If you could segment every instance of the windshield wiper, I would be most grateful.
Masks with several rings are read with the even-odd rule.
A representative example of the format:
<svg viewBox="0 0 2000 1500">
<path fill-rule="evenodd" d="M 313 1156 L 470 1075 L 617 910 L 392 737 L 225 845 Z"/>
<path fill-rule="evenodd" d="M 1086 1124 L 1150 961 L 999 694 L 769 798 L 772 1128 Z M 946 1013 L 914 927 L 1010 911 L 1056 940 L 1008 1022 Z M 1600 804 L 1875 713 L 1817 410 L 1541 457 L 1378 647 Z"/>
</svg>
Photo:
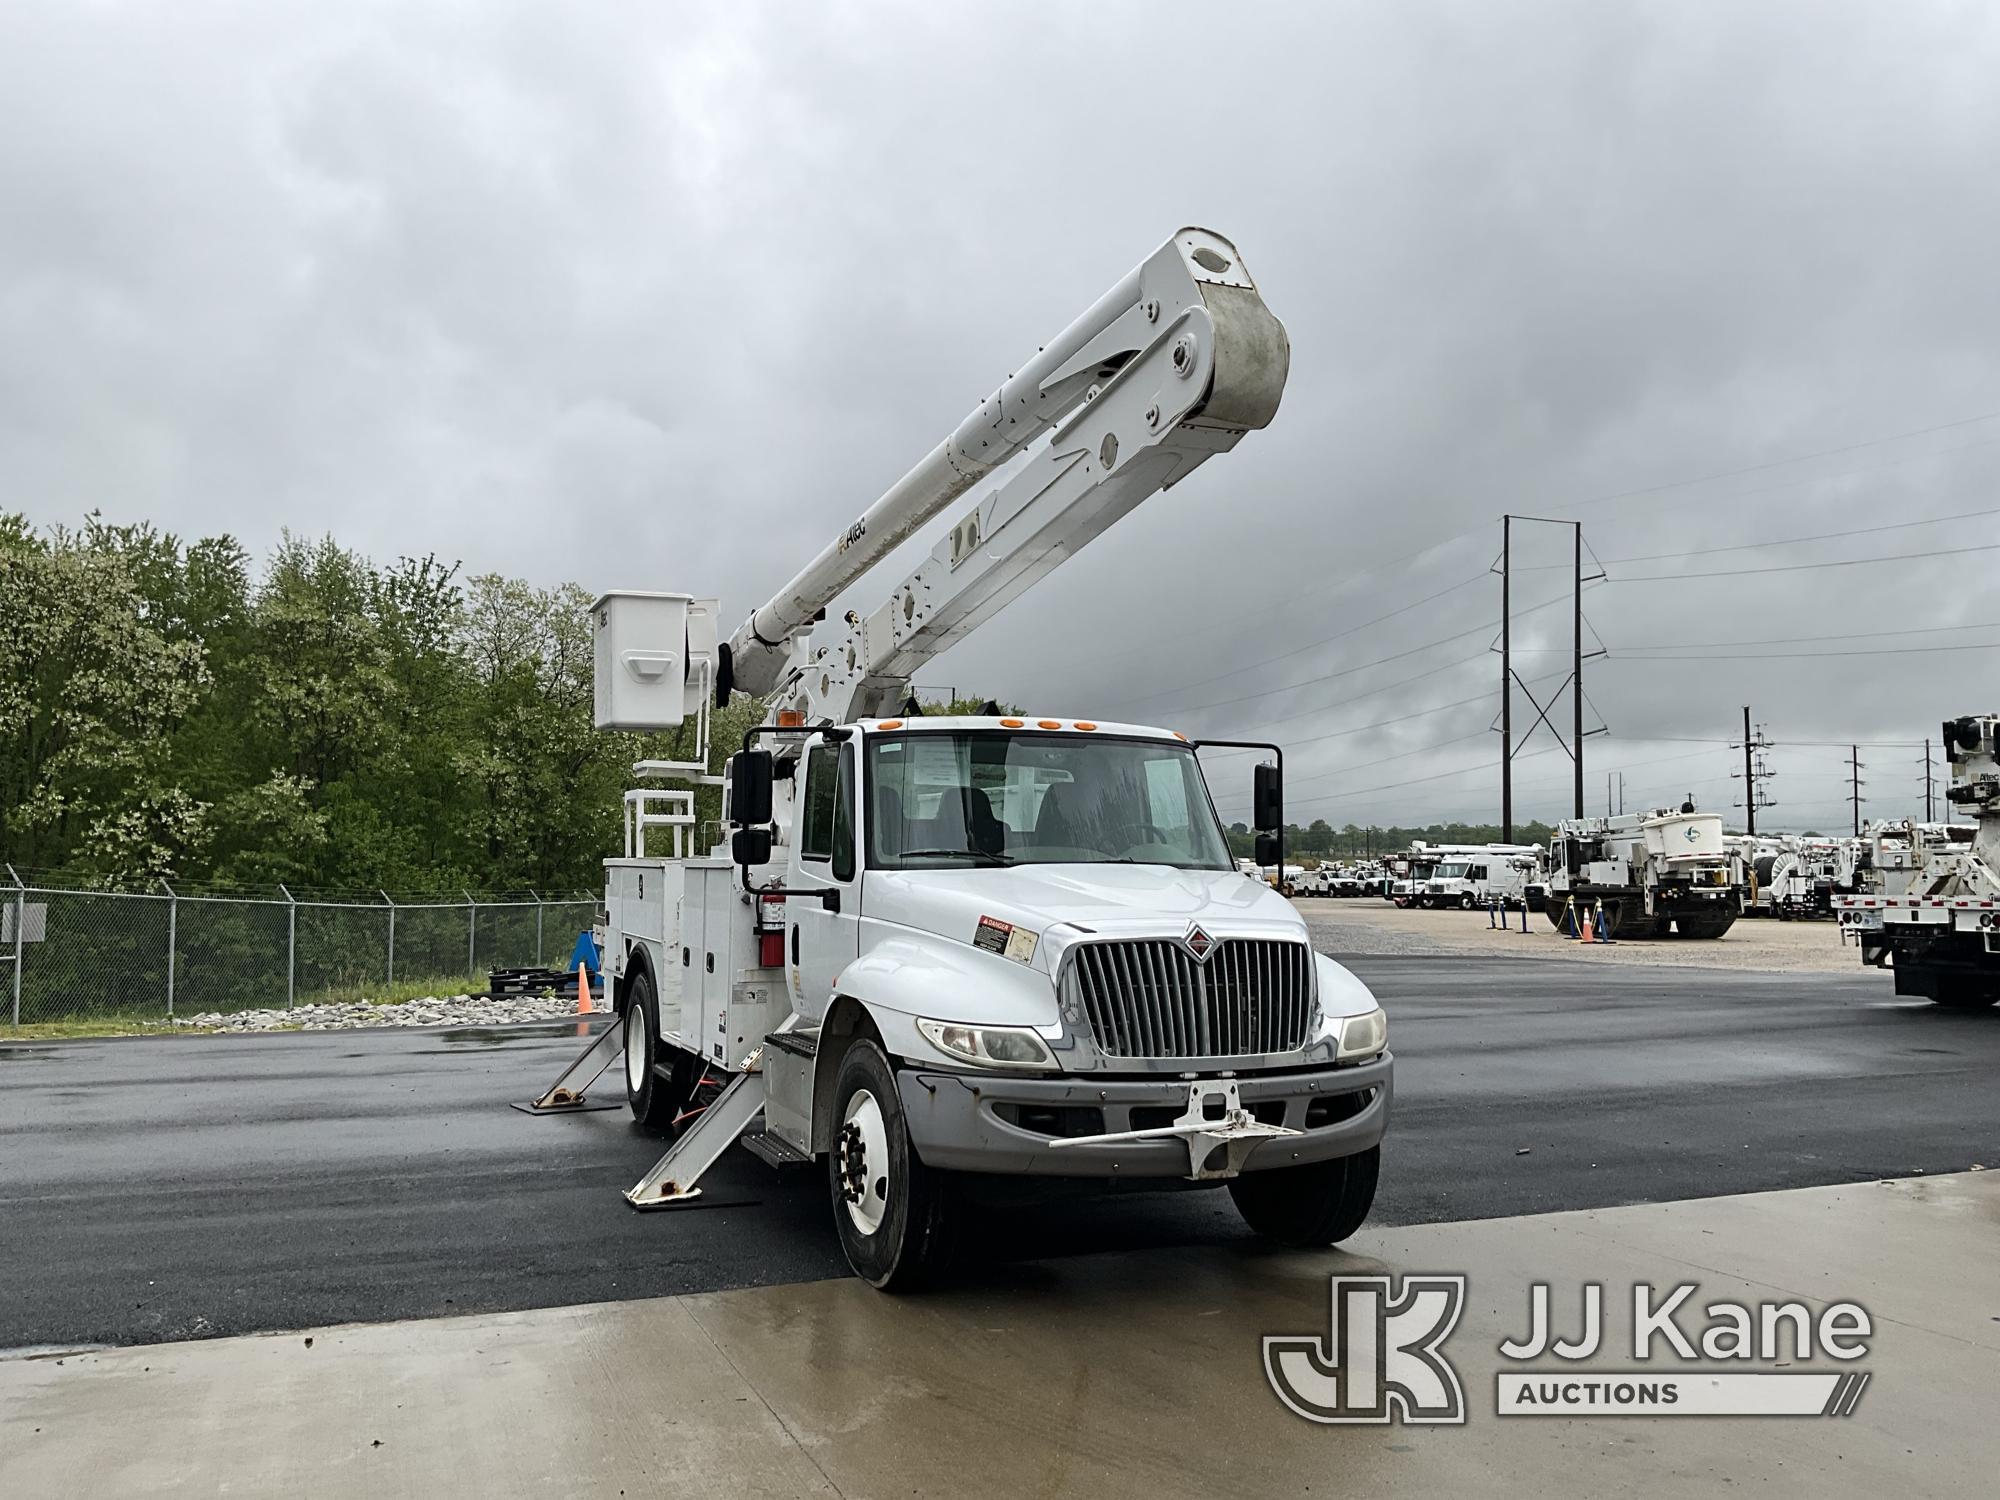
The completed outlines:
<svg viewBox="0 0 2000 1500">
<path fill-rule="evenodd" d="M 994 865 L 1010 865 L 1016 862 L 1012 856 L 992 851 L 965 848 L 939 849 L 902 850 L 901 858 L 944 857 L 960 857 Z"/>
</svg>

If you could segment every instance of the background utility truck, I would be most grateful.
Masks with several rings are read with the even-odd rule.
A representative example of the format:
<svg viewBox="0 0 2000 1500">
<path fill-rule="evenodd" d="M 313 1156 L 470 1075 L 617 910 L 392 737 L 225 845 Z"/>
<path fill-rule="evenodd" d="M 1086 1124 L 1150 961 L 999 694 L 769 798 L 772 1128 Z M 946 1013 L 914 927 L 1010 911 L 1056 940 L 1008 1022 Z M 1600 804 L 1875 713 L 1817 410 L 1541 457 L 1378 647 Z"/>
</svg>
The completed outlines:
<svg viewBox="0 0 2000 1500">
<path fill-rule="evenodd" d="M 1651 937 L 1664 935 L 1670 925 L 1680 936 L 1699 939 L 1721 938 L 1740 914 L 1742 894 L 1737 861 L 1725 847 L 1720 816 L 1697 812 L 1690 800 L 1677 809 L 1657 809 L 1644 813 L 1566 820 L 1558 825 L 1549 843 L 1546 911 L 1554 926 L 1566 926 L 1575 907 L 1587 907 L 1613 937 Z"/>
<path fill-rule="evenodd" d="M 1924 835 L 1925 824 L 1907 830 L 1904 851 L 1918 861 L 1899 894 L 1871 893 L 1836 895 L 1833 899 L 1844 942 L 1850 933 L 1858 940 L 1864 964 L 1893 968 L 1895 994 L 1927 998 L 1944 1007 L 1980 1009 L 2000 1001 L 2000 743 L 2000 716 L 1968 716 L 1943 724 L 1943 744 L 1952 772 L 1946 796 L 1953 809 L 1974 818 L 1970 840 Z"/>
<path fill-rule="evenodd" d="M 1437 859 L 1430 876 L 1413 900 L 1419 907 L 1477 909 L 1496 901 L 1506 904 L 1520 903 L 1543 850 L 1537 845 L 1490 844 L 1486 845 L 1425 845 L 1425 851 Z"/>
<path fill-rule="evenodd" d="M 1288 341 L 1228 240 L 1194 228 L 1176 234 L 1029 361 L 724 643 L 713 602 L 679 594 L 608 594 L 596 604 L 597 716 L 600 726 L 652 730 L 695 720 L 700 747 L 688 761 L 640 763 L 651 784 L 626 794 L 626 855 L 608 862 L 606 944 L 632 1114 L 651 1126 L 695 1119 L 627 1198 L 642 1209 L 688 1201 L 705 1169 L 737 1138 L 770 1162 L 823 1162 L 840 1241 L 855 1272 L 881 1288 L 909 1283 L 941 1256 L 958 1188 L 977 1175 L 1226 1185 L 1252 1228 L 1289 1244 L 1328 1244 L 1353 1233 L 1371 1205 L 1392 1085 L 1384 1014 L 1360 980 L 1312 950 L 1303 920 L 1277 892 L 1234 867 L 1192 743 L 1170 730 L 1065 717 L 924 717 L 910 694 L 912 675 L 1133 508 L 1272 419 L 1288 373 Z M 724 772 L 723 844 L 697 855 L 693 785 L 706 781 L 708 708 L 735 688 L 768 706 Z M 971 496 L 932 553 L 872 611 L 825 619 L 833 600 L 930 519 Z M 1259 865 L 1282 868 L 1281 756 L 1269 745 L 1253 774 Z"/>
</svg>

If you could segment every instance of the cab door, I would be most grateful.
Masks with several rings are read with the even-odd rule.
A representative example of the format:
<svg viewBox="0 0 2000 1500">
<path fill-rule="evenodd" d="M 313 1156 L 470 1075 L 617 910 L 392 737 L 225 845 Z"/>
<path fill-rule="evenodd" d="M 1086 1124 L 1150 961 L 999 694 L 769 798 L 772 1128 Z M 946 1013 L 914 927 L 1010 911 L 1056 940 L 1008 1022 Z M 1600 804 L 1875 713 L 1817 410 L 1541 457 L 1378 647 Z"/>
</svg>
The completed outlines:
<svg viewBox="0 0 2000 1500">
<path fill-rule="evenodd" d="M 787 982 L 793 1007 L 802 1018 L 815 1022 L 825 1015 L 839 974 L 858 957 L 860 878 L 857 836 L 856 747 L 853 739 L 837 742 L 814 738 L 804 756 L 797 828 L 785 887 L 794 894 L 787 899 Z"/>
</svg>

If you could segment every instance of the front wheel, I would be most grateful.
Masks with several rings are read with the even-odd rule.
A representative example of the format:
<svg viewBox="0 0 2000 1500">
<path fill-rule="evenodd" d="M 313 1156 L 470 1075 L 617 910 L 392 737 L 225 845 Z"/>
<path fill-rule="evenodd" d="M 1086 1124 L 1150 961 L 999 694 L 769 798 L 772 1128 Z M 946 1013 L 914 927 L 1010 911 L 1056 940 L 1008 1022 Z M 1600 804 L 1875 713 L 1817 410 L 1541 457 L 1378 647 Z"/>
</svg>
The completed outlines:
<svg viewBox="0 0 2000 1500">
<path fill-rule="evenodd" d="M 1461 895 L 1459 903 L 1461 909 L 1468 911 L 1475 909 L 1477 903 L 1474 894 L 1469 891 Z"/>
<path fill-rule="evenodd" d="M 835 1222 L 842 1248 L 855 1274 L 879 1289 L 899 1292 L 916 1285 L 943 1263 L 948 1248 L 945 1191 L 940 1175 L 923 1165 L 911 1147 L 895 1075 L 880 1046 L 863 1038 L 851 1044 L 836 1072 L 833 1107 L 834 1137 L 827 1159 Z"/>
<path fill-rule="evenodd" d="M 1247 1173 L 1229 1181 L 1229 1192 L 1246 1224 L 1257 1234 L 1289 1246 L 1308 1248 L 1338 1244 L 1360 1229 L 1371 1208 L 1378 1180 L 1380 1149 L 1378 1145 L 1353 1155 L 1318 1163 Z"/>
</svg>

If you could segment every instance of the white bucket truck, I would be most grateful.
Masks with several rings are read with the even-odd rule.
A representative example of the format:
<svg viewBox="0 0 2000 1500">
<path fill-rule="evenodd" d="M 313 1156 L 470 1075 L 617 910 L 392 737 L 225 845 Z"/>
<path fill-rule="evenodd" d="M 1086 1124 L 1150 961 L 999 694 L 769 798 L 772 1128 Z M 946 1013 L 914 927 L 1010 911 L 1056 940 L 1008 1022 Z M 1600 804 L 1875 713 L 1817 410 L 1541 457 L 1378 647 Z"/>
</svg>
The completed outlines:
<svg viewBox="0 0 2000 1500">
<path fill-rule="evenodd" d="M 644 1209 L 688 1201 L 702 1172 L 738 1137 L 767 1160 L 822 1163 L 841 1242 L 856 1273 L 881 1288 L 909 1283 L 937 1261 L 967 1174 L 1226 1185 L 1250 1226 L 1287 1244 L 1330 1244 L 1352 1234 L 1370 1210 L 1393 1071 L 1382 1010 L 1359 979 L 1313 951 L 1303 919 L 1274 889 L 1236 868 L 1191 742 L 1168 729 L 1058 716 L 924 717 L 909 693 L 914 673 L 1139 504 L 1272 419 L 1287 376 L 1288 341 L 1228 240 L 1189 228 L 1176 234 L 1033 358 L 724 643 L 713 602 L 676 594 L 607 594 L 597 605 L 599 724 L 651 730 L 697 719 L 702 749 L 685 763 L 641 763 L 649 785 L 627 794 L 626 855 L 609 861 L 605 946 L 633 1115 L 659 1128 L 702 1111 L 627 1198 Z M 732 688 L 756 695 L 768 712 L 726 767 L 722 845 L 696 853 L 693 785 L 707 778 L 706 715 Z M 921 526 L 962 498 L 964 509 L 932 553 L 871 612 L 827 621 L 826 606 Z M 1280 755 L 1270 745 L 1253 779 L 1258 866 L 1283 868 Z"/>
<path fill-rule="evenodd" d="M 1904 825 L 1898 866 L 1880 891 L 1832 897 L 1844 942 L 1851 934 L 1858 942 L 1865 965 L 1892 968 L 1895 994 L 1924 998 L 1953 1009 L 1982 1009 L 2000 1001 L 2000 715 L 1967 716 L 1943 723 L 1943 745 L 1952 773 L 1946 799 L 1953 809 L 1974 819 L 1972 826 Z M 1896 843 L 1885 827 L 1877 836 L 1876 857 L 1879 861 Z"/>
</svg>

